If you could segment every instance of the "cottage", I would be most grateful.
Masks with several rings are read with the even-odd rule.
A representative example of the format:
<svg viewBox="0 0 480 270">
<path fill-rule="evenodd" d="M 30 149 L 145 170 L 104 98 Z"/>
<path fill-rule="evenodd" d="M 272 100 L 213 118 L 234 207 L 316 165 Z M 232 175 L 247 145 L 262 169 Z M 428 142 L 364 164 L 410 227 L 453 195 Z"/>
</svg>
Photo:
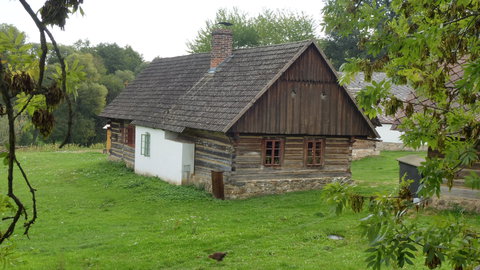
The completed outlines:
<svg viewBox="0 0 480 270">
<path fill-rule="evenodd" d="M 255 195 L 321 188 L 325 184 L 332 181 L 347 181 L 351 178 L 350 168 L 352 143 L 358 138 L 379 138 L 370 120 L 365 117 L 347 91 L 338 84 L 336 72 L 314 41 L 308 41 L 232 50 L 232 34 L 230 30 L 220 29 L 212 33 L 212 52 L 156 59 L 100 114 L 110 120 L 112 145 L 110 157 L 115 160 L 123 160 L 139 174 L 153 175 L 174 184 L 195 184 L 211 190 L 211 171 L 222 171 L 226 198 L 242 198 Z"/>
</svg>

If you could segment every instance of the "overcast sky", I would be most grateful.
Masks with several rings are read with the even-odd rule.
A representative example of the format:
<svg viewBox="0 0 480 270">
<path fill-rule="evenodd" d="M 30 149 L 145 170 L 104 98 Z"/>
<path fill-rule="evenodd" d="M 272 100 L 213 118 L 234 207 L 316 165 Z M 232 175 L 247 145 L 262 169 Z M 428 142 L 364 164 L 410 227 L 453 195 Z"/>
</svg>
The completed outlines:
<svg viewBox="0 0 480 270">
<path fill-rule="evenodd" d="M 187 54 L 186 42 L 193 39 L 196 35 L 198 30 L 204 26 L 207 19 L 214 19 L 217 9 L 237 7 L 253 16 L 259 13 L 264 9 L 286 9 L 311 15 L 319 24 L 321 17 L 321 9 L 323 5 L 322 0 L 244 0 L 240 1 L 222 0 L 185 1 L 177 0 L 169 1 L 147 0 L 85 0 L 82 6 L 86 16 L 74 15 L 67 21 L 65 32 L 54 28 L 53 32 L 58 43 L 69 45 L 80 39 L 88 39 L 94 45 L 102 42 L 111 43 L 115 42 L 121 46 L 130 45 L 135 50 L 142 54 L 145 60 L 149 61 L 157 56 L 166 57 Z M 0 0 L 0 23 L 9 23 L 26 32 L 31 42 L 39 42 L 39 35 L 34 24 L 17 0 Z M 35 12 L 46 0 L 28 0 Z M 320 34 L 321 29 L 319 26 L 316 34 Z"/>
</svg>

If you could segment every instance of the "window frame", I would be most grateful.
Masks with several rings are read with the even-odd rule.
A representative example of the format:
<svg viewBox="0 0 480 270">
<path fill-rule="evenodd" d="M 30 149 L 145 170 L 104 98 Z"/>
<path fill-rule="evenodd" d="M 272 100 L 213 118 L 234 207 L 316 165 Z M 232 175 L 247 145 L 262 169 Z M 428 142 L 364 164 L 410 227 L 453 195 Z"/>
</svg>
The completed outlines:
<svg viewBox="0 0 480 270">
<path fill-rule="evenodd" d="M 262 141 L 262 165 L 266 167 L 280 167 L 283 165 L 284 147 L 284 139 L 282 138 L 264 138 Z M 266 151 L 267 153 L 267 144 L 268 142 L 272 142 L 272 153 L 270 156 L 272 161 L 269 163 L 266 162 L 267 156 Z M 275 146 L 275 142 L 279 142 L 278 156 L 275 155 L 275 151 L 276 147 L 273 146 Z M 277 164 L 274 163 L 275 157 L 279 157 L 279 163 Z"/>
<path fill-rule="evenodd" d="M 307 167 L 323 167 L 325 163 L 325 138 L 305 138 L 304 143 L 304 166 Z M 310 164 L 309 161 L 309 153 L 312 153 L 312 161 Z M 317 156 L 317 148 L 319 148 L 320 153 L 318 159 Z M 313 144 L 311 150 L 309 148 L 309 143 Z M 320 143 L 320 147 L 317 147 L 318 143 Z"/>
<path fill-rule="evenodd" d="M 149 132 L 148 132 L 141 134 L 140 155 L 147 157 L 150 157 L 151 141 L 151 136 Z"/>
</svg>

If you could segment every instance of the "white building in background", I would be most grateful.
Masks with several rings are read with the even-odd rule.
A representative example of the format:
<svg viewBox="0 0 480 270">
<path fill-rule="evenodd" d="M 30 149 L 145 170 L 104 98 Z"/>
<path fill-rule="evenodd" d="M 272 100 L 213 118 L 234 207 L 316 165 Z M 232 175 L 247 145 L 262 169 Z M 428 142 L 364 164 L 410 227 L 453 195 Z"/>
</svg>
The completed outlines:
<svg viewBox="0 0 480 270">
<path fill-rule="evenodd" d="M 376 127 L 376 131 L 380 134 L 380 138 L 383 142 L 396 143 L 402 143 L 401 139 L 400 141 L 400 137 L 403 133 L 403 132 L 396 130 L 392 130 L 392 124 L 382 124 L 382 126 L 378 127 Z"/>
</svg>

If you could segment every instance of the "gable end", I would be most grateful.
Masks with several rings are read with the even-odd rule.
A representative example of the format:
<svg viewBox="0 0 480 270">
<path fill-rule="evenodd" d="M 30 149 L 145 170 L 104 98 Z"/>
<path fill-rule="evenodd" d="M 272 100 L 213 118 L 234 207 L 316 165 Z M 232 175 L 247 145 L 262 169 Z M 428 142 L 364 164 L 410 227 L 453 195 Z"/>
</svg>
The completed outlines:
<svg viewBox="0 0 480 270">
<path fill-rule="evenodd" d="M 338 84 L 335 72 L 313 42 L 307 49 L 302 52 L 288 68 L 268 89 L 239 119 L 231 128 L 230 132 L 249 133 L 280 134 L 295 134 L 341 136 L 378 137 L 370 123 L 360 111 L 355 103 L 344 88 Z"/>
</svg>

